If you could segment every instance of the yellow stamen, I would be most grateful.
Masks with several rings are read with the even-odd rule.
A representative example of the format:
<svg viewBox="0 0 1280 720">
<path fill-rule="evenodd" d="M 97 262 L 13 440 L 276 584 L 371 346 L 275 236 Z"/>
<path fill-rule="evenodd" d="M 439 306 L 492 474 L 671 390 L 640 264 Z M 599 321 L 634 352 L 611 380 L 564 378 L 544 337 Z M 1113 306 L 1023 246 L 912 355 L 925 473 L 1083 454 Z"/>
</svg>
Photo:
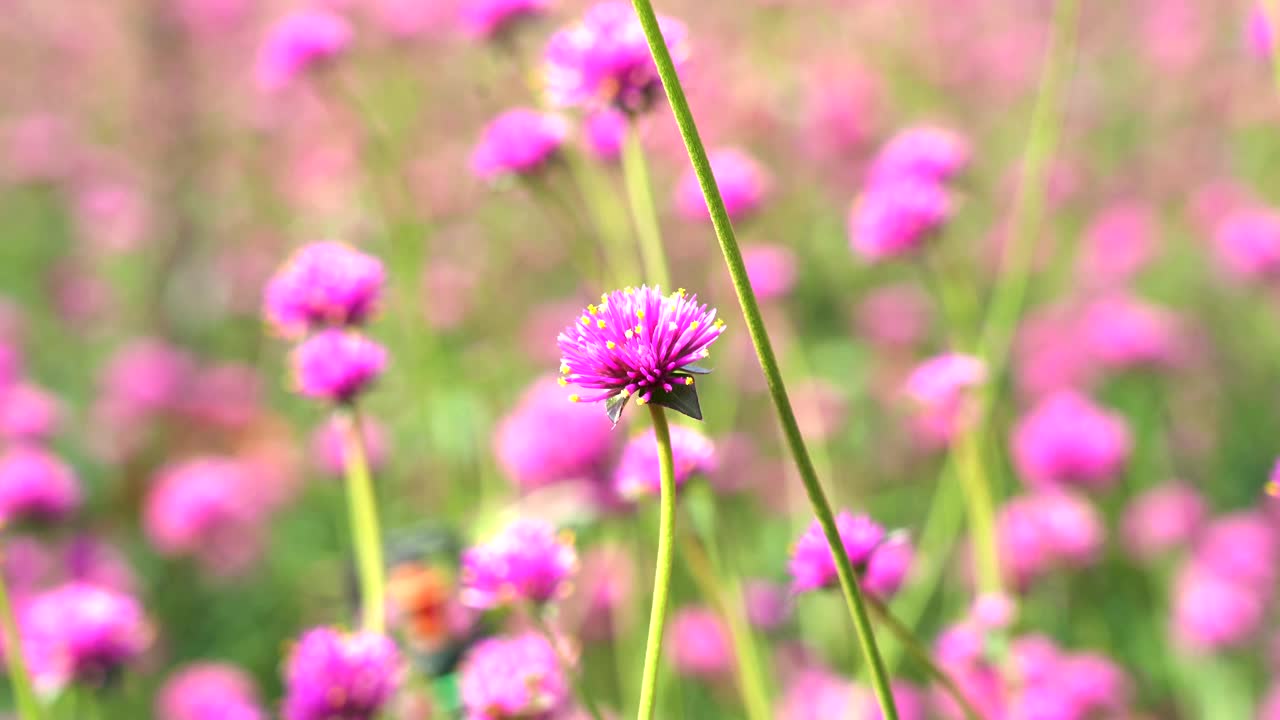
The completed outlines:
<svg viewBox="0 0 1280 720">
<path fill-rule="evenodd" d="M 632 339 L 634 336 L 634 331 L 631 329 L 627 329 L 624 334 L 627 339 Z"/>
<path fill-rule="evenodd" d="M 640 319 L 644 319 L 645 315 L 645 313 L 643 309 L 638 309 L 636 312 L 636 316 Z"/>
<path fill-rule="evenodd" d="M 694 383 L 694 378 L 691 376 L 685 378 L 685 385 L 693 385 Z"/>
<path fill-rule="evenodd" d="M 590 321 L 588 317 L 589 316 L 583 315 L 580 319 L 582 324 L 585 326 L 589 325 Z"/>
<path fill-rule="evenodd" d="M 608 349 L 612 350 L 616 348 L 616 343 L 612 341 L 607 341 L 606 345 Z"/>
<path fill-rule="evenodd" d="M 636 401 L 638 405 L 643 405 L 647 404 L 647 400 L 643 397 L 639 397 Z"/>
<path fill-rule="evenodd" d="M 560 367 L 560 373 L 567 375 L 570 371 L 570 367 L 566 364 L 562 363 Z"/>
<path fill-rule="evenodd" d="M 606 327 L 606 321 L 602 319 L 597 321 L 597 325 L 599 329 L 605 329 Z"/>
<path fill-rule="evenodd" d="M 580 401 L 580 395 L 576 394 L 572 394 L 568 398 L 570 402 L 572 402 L 576 403 Z"/>
<path fill-rule="evenodd" d="M 629 398 L 631 394 L 631 393 L 628 389 L 624 388 L 621 393 L 621 396 L 625 398 Z"/>
<path fill-rule="evenodd" d="M 700 321 L 693 321 L 690 325 L 690 329 L 696 330 L 698 329 L 700 325 Z"/>
<path fill-rule="evenodd" d="M 597 306 L 593 304 L 589 304 L 587 309 L 592 316 L 596 315 L 598 310 Z"/>
</svg>

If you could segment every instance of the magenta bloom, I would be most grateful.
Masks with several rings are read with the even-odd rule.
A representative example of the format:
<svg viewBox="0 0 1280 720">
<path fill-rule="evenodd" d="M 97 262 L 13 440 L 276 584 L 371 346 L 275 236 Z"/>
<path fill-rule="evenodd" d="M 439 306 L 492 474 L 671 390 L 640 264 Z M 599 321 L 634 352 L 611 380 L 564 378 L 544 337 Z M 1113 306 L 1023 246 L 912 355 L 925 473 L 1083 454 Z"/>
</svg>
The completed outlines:
<svg viewBox="0 0 1280 720">
<path fill-rule="evenodd" d="M 521 602 L 540 604 L 564 597 L 569 592 L 571 579 L 578 569 L 578 559 L 571 533 L 558 533 L 549 523 L 534 519 L 519 519 L 509 525 L 498 535 L 485 543 L 465 550 L 462 559 L 462 602 L 468 606 L 483 609 Z"/>
<path fill-rule="evenodd" d="M 874 183 L 855 199 L 849 214 L 849 230 L 851 245 L 855 251 L 869 261 L 878 261 L 907 254 L 917 249 L 946 223 L 953 211 L 953 202 L 948 192 L 935 182 L 910 176 L 902 177 Z"/>
<path fill-rule="evenodd" d="M 904 681 L 892 681 L 890 691 L 900 720 L 923 720 L 932 716 L 927 713 L 927 696 L 919 687 Z M 883 720 L 883 715 L 874 693 L 870 688 L 855 686 L 853 704 L 856 709 L 852 717 L 868 720 Z"/>
<path fill-rule="evenodd" d="M 523 108 L 518 108 L 503 112 L 487 125 L 471 157 L 471 171 L 483 180 L 491 180 L 508 174 L 521 175 L 534 173 L 543 167 L 554 155 L 565 141 L 569 128 L 567 120 L 561 116 Z"/>
<path fill-rule="evenodd" d="M 751 287 L 760 301 L 765 302 L 781 298 L 789 294 L 793 288 L 796 280 L 797 272 L 795 255 L 791 249 L 781 245 L 768 244 L 744 245 L 742 253 Z"/>
<path fill-rule="evenodd" d="M 278 92 L 288 87 L 301 75 L 343 54 L 351 43 L 353 32 L 347 20 L 340 15 L 324 9 L 304 9 L 292 12 L 277 21 L 270 27 L 257 55 L 254 71 L 255 81 L 259 89 L 269 92 Z"/>
<path fill-rule="evenodd" d="M 1106 286 L 1116 285 L 1128 280 L 1148 264 L 1154 253 L 1159 226 L 1158 219 L 1150 208 L 1142 204 L 1123 202 L 1105 208 L 1094 217 L 1086 231 L 1083 243 L 1080 268 L 1088 281 Z"/>
<path fill-rule="evenodd" d="M 1215 226 L 1212 240 L 1223 267 L 1232 275 L 1249 280 L 1268 280 L 1280 274 L 1280 214 L 1268 209 L 1258 208 L 1240 208 L 1227 213 Z"/>
<path fill-rule="evenodd" d="M 1061 491 L 1051 491 L 1013 498 L 1000 509 L 997 520 L 997 532 L 1001 562 L 1010 581 L 1019 588 L 1025 588 L 1034 580 L 1058 566 L 1085 566 L 1095 561 L 1103 543 L 1106 531 L 1096 510 L 1088 501 Z"/>
<path fill-rule="evenodd" d="M 614 477 L 614 488 L 621 497 L 634 500 L 646 495 L 658 495 L 660 491 L 660 472 L 657 443 L 654 431 L 650 430 L 633 438 L 625 447 Z M 671 425 L 670 430 L 675 482 L 678 489 L 696 475 L 705 476 L 715 472 L 718 467 L 718 458 L 713 441 L 697 430 L 683 425 Z"/>
<path fill-rule="evenodd" d="M 1196 490 L 1186 483 L 1174 481 L 1148 490 L 1136 497 L 1125 512 L 1123 524 L 1123 534 L 1127 548 L 1132 555 L 1140 559 L 1150 559 L 1187 544 L 1200 529 L 1207 515 L 1207 509 L 1204 501 Z"/>
<path fill-rule="evenodd" d="M 140 338 L 118 349 L 108 363 L 102 381 L 103 402 L 109 407 L 113 416 L 122 419 L 136 419 L 176 408 L 195 370 L 195 362 L 185 351 L 156 339 Z"/>
<path fill-rule="evenodd" d="M 321 426 L 313 434 L 311 445 L 312 456 L 318 468 L 325 473 L 332 476 L 341 476 L 346 470 L 346 445 L 353 426 L 350 416 L 345 414 L 334 414 Z M 366 457 L 370 470 L 376 471 L 385 463 L 388 453 L 386 431 L 374 418 L 362 414 L 361 431 Z"/>
<path fill-rule="evenodd" d="M 1104 366 L 1121 369 L 1144 367 L 1167 367 L 1177 362 L 1182 351 L 1182 343 L 1176 318 L 1171 312 L 1127 295 L 1116 294 L 1095 300 L 1085 311 L 1081 321 L 1081 338 L 1091 356 Z"/>
<path fill-rule="evenodd" d="M 265 291 L 264 314 L 274 329 L 285 337 L 299 338 L 309 330 L 329 325 L 360 325 L 375 311 L 383 286 L 386 272 L 378 259 L 339 242 L 323 241 L 306 245 L 296 251 L 269 281 Z"/>
<path fill-rule="evenodd" d="M 160 553 L 173 556 L 187 555 L 196 557 L 213 566 L 234 570 L 246 565 L 257 556 L 260 514 L 259 505 L 254 502 L 256 478 L 245 465 L 234 459 L 210 456 L 191 459 L 162 468 L 154 480 L 145 502 L 143 522 L 149 540 Z"/>
<path fill-rule="evenodd" d="M 1193 560 L 1181 569 L 1175 581 L 1172 615 L 1173 634 L 1181 644 L 1195 650 L 1210 652 L 1243 644 L 1253 639 L 1262 626 L 1267 608 L 1267 596 L 1257 589 L 1237 580 L 1205 563 Z"/>
<path fill-rule="evenodd" d="M 517 636 L 489 638 L 472 647 L 463 660 L 460 672 L 460 693 L 468 720 L 516 720 L 548 718 L 568 703 L 569 685 L 554 649 L 541 634 L 525 633 Z"/>
<path fill-rule="evenodd" d="M 50 522 L 61 520 L 77 509 L 81 502 L 81 488 L 72 468 L 50 453 L 35 447 L 16 445 L 0 456 L 0 525 L 24 520 Z"/>
<path fill-rule="evenodd" d="M 857 331 L 871 342 L 897 347 L 909 347 L 915 345 L 927 335 L 931 322 L 931 307 L 929 299 L 916 287 L 909 285 L 895 285 L 874 289 L 863 298 L 857 309 Z"/>
<path fill-rule="evenodd" d="M 817 669 L 805 669 L 796 673 L 789 682 L 775 708 L 775 717 L 779 720 L 825 720 L 850 717 L 855 700 L 853 682 L 825 670 Z"/>
<path fill-rule="evenodd" d="M 463 30 L 470 36 L 480 39 L 487 39 L 499 34 L 521 19 L 537 15 L 547 11 L 551 6 L 550 0 L 464 0 L 459 10 Z"/>
<path fill-rule="evenodd" d="M 157 720 L 266 720 L 267 715 L 259 703 L 254 682 L 247 673 L 233 665 L 209 662 L 192 664 L 171 675 L 160 690 L 156 701 L 155 712 Z"/>
<path fill-rule="evenodd" d="M 131 596 L 83 582 L 70 582 L 35 596 L 23 608 L 19 620 L 23 648 L 34 682 L 42 691 L 53 691 L 75 681 L 98 686 L 107 681 L 114 671 L 138 657 L 151 643 L 153 633 L 140 604 Z"/>
<path fill-rule="evenodd" d="M 735 148 L 711 150 L 709 157 L 713 174 L 731 219 L 738 220 L 757 209 L 768 191 L 770 183 L 768 175 L 755 159 L 742 150 Z M 692 220 L 710 220 L 710 214 L 696 176 L 690 166 L 680 178 L 675 191 L 676 206 L 681 215 Z"/>
<path fill-rule="evenodd" d="M 622 112 L 612 108 L 606 108 L 590 113 L 583 121 L 583 133 L 587 150 L 599 160 L 610 162 L 615 161 L 620 157 L 628 123 L 627 116 Z"/>
<path fill-rule="evenodd" d="M 11 441 L 28 442 L 46 440 L 56 432 L 59 420 L 60 408 L 58 401 L 51 393 L 35 385 L 27 383 L 20 383 L 6 388 L 0 385 L 0 436 Z"/>
<path fill-rule="evenodd" d="M 974 356 L 958 353 L 947 353 L 924 361 L 913 370 L 906 380 L 904 392 L 916 409 L 916 427 L 924 439 L 931 445 L 946 445 L 970 422 L 973 409 L 971 400 L 972 390 L 986 381 L 986 369 L 984 363 Z"/>
<path fill-rule="evenodd" d="M 401 684 L 402 662 L 394 642 L 384 635 L 369 632 L 347 633 L 322 627 L 306 631 L 292 649 L 284 670 L 285 694 L 282 714 L 285 720 L 374 720 Z"/>
<path fill-rule="evenodd" d="M 971 151 L 968 141 L 955 132 L 944 128 L 928 126 L 919 126 L 901 131 L 885 144 L 876 157 L 869 175 L 870 182 L 877 183 L 909 178 L 935 183 L 946 181 L 962 172 L 970 162 Z"/>
<path fill-rule="evenodd" d="M 687 607 L 676 611 L 670 621 L 668 631 L 670 635 L 669 658 L 676 671 L 682 675 L 707 680 L 712 680 L 728 676 L 733 671 L 735 659 L 727 626 L 713 610 L 700 607 Z"/>
<path fill-rule="evenodd" d="M 868 593 L 879 598 L 889 598 L 896 594 L 906 580 L 914 558 L 914 548 L 905 533 L 896 533 L 889 536 L 872 554 L 866 565 L 862 580 L 862 588 Z"/>
<path fill-rule="evenodd" d="M 548 101 L 555 106 L 614 107 L 631 115 L 646 110 L 661 93 L 661 85 L 640 24 L 631 6 L 624 2 L 608 1 L 599 3 L 588 9 L 580 21 L 556 32 L 549 41 L 543 60 L 543 80 Z M 688 57 L 687 30 L 684 24 L 666 17 L 658 17 L 662 33 L 677 67 Z"/>
<path fill-rule="evenodd" d="M 1125 468 L 1131 448 L 1130 430 L 1122 416 L 1102 409 L 1080 393 L 1064 389 L 1041 401 L 1019 421 L 1013 432 L 1012 439 L 1014 462 L 1023 480 L 1035 488 L 1076 485 L 1091 489 L 1107 488 Z"/>
<path fill-rule="evenodd" d="M 788 618 L 792 609 L 789 594 L 785 584 L 761 580 L 748 580 L 743 587 L 744 602 L 747 619 L 754 627 L 764 630 L 773 630 L 782 626 Z"/>
<path fill-rule="evenodd" d="M 652 402 L 669 407 L 696 419 L 702 419 L 692 375 L 709 372 L 695 364 L 709 356 L 709 347 L 724 331 L 724 322 L 715 319 L 715 311 L 697 303 L 696 295 L 688 296 L 682 290 L 665 297 L 657 288 L 643 286 L 638 289 L 628 288 L 602 296 L 602 305 L 590 305 L 576 323 L 560 333 L 556 341 L 563 355 L 561 363 L 562 384 L 573 384 L 588 391 L 587 396 L 571 395 L 570 401 L 596 402 L 604 400 L 610 419 L 616 422 L 627 400 L 634 395 L 640 405 Z"/>
<path fill-rule="evenodd" d="M 856 515 L 842 510 L 836 517 L 837 528 L 844 548 L 855 570 L 863 576 L 865 589 L 883 597 L 896 591 L 906 573 L 910 557 L 910 546 L 901 544 L 903 540 L 896 538 L 887 539 L 884 529 L 865 515 Z M 795 593 L 836 586 L 838 579 L 836 564 L 820 524 L 815 520 L 795 544 L 789 565 Z M 885 558 L 876 557 L 882 552 L 887 553 Z M 871 582 L 875 574 L 874 589 Z"/>
<path fill-rule="evenodd" d="M 1266 4 L 1261 2 L 1254 5 L 1249 15 L 1246 31 L 1250 51 L 1257 57 L 1263 59 L 1269 59 L 1274 49 L 1274 32 L 1269 18 Z"/>
<path fill-rule="evenodd" d="M 386 349 L 357 332 L 331 329 L 313 336 L 294 349 L 291 360 L 298 390 L 305 396 L 340 403 L 348 403 L 365 390 L 382 374 L 387 361 Z"/>
<path fill-rule="evenodd" d="M 600 473 L 610 453 L 613 437 L 609 420 L 587 406 L 563 402 L 563 389 L 550 376 L 540 379 L 527 389 L 517 405 L 497 426 L 494 437 L 495 454 L 504 472 L 522 489 L 533 489 L 562 481 L 592 479 Z"/>
</svg>

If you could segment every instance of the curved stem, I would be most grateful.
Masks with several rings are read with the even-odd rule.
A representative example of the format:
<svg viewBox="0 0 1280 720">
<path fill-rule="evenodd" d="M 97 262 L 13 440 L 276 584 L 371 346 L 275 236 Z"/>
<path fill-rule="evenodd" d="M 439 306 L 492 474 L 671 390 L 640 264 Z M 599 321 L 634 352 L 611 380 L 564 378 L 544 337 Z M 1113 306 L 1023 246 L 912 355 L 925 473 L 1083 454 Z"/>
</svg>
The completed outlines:
<svg viewBox="0 0 1280 720">
<path fill-rule="evenodd" d="M 852 566 L 839 536 L 831 507 L 822 488 L 800 432 L 755 295 L 751 288 L 728 214 L 712 173 L 709 160 L 665 42 L 650 0 L 632 0 L 645 34 L 649 47 L 708 207 L 715 232 L 788 445 L 811 504 L 833 554 L 843 595 L 854 623 L 863 654 L 868 664 L 874 690 L 886 720 L 898 720 L 898 715 L 861 592 Z"/>
<path fill-rule="evenodd" d="M 350 426 L 345 439 L 344 455 L 347 498 L 352 538 L 359 582 L 362 613 L 362 625 L 365 630 L 380 633 L 385 632 L 385 584 L 382 545 L 375 495 L 369 470 L 363 432 L 362 416 L 353 400 L 349 407 Z"/>
<path fill-rule="evenodd" d="M 914 636 L 910 629 L 896 618 L 881 602 L 874 598 L 870 598 L 869 603 L 873 613 L 881 624 L 888 627 L 893 634 L 927 673 L 931 677 L 953 698 L 960 707 L 967 720 L 981 720 L 981 716 L 949 675 L 936 664 L 929 653 Z"/>
<path fill-rule="evenodd" d="M 629 201 L 629 205 L 639 242 L 646 283 L 664 287 L 668 285 L 669 275 L 643 147 L 636 122 L 632 120 L 628 125 L 622 156 L 624 179 Z"/>
<path fill-rule="evenodd" d="M 659 519 L 659 533 L 652 602 L 637 716 L 638 720 L 652 720 L 655 711 L 657 678 L 661 657 L 673 560 L 675 529 L 675 486 L 673 460 L 669 429 L 664 409 L 657 405 L 649 405 L 658 450 L 660 478 Z"/>
<path fill-rule="evenodd" d="M 24 655 L 21 649 L 20 638 L 3 572 L 0 572 L 0 624 L 3 630 L 8 672 L 19 715 L 22 720 L 39 720 L 41 713 L 40 707 L 36 699 Z"/>
<path fill-rule="evenodd" d="M 551 646 L 564 673 L 569 676 L 582 704 L 594 720 L 603 720 L 603 716 L 593 697 L 588 690 L 580 674 L 571 659 L 567 656 L 552 629 L 540 612 L 538 608 L 529 608 L 529 614 L 535 626 L 546 639 Z"/>
</svg>

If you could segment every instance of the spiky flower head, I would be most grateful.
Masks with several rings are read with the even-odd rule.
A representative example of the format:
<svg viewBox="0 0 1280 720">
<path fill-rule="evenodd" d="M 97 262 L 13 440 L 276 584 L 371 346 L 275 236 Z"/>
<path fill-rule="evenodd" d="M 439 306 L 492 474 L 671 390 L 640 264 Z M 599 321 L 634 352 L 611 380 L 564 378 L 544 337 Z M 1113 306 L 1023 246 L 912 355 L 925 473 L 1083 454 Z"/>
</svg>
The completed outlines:
<svg viewBox="0 0 1280 720">
<path fill-rule="evenodd" d="M 141 655 L 151 643 L 153 632 L 140 603 L 132 596 L 85 582 L 76 581 L 61 585 L 33 597 L 22 610 L 19 622 L 22 647 L 38 691 L 54 691 L 72 682 L 100 686 L 120 667 Z"/>
<path fill-rule="evenodd" d="M 569 698 L 569 686 L 555 649 L 546 638 L 537 633 L 529 632 L 514 636 L 489 638 L 477 644 L 469 650 L 461 665 L 459 687 L 468 720 L 508 720 L 549 718 L 565 706 Z"/>
<path fill-rule="evenodd" d="M 548 523 L 534 519 L 518 519 L 487 543 L 470 548 L 463 555 L 463 603 L 472 607 L 487 609 L 514 602 L 527 601 L 540 604 L 566 595 L 570 589 L 569 582 L 579 566 L 572 534 L 559 532 Z"/>
<path fill-rule="evenodd" d="M 385 270 L 379 259 L 340 242 L 323 241 L 309 244 L 297 250 L 270 280 L 265 291 L 264 314 L 274 329 L 285 337 L 299 338 L 309 330 L 327 326 L 361 325 L 374 311 L 381 294 L 385 278 Z"/>
<path fill-rule="evenodd" d="M 710 371 L 695 364 L 709 356 L 709 346 L 724 332 L 724 323 L 715 318 L 715 310 L 699 304 L 696 295 L 687 295 L 683 289 L 664 296 L 657 287 L 642 286 L 638 288 L 627 287 L 602 296 L 600 305 L 589 305 L 577 321 L 558 336 L 557 341 L 562 354 L 560 385 L 574 385 L 586 392 L 571 394 L 569 400 L 576 402 L 605 402 L 607 415 L 616 423 L 627 401 L 634 396 L 638 404 L 655 403 L 675 410 L 698 420 L 702 419 L 693 377 Z"/>
<path fill-rule="evenodd" d="M 401 659 L 394 642 L 385 635 L 371 632 L 344 633 L 331 628 L 321 627 L 305 632 L 295 645 L 284 669 L 286 690 L 282 713 L 285 720 L 330 720 L 336 718 L 355 720 L 373 720 L 399 687 L 402 676 Z"/>
</svg>

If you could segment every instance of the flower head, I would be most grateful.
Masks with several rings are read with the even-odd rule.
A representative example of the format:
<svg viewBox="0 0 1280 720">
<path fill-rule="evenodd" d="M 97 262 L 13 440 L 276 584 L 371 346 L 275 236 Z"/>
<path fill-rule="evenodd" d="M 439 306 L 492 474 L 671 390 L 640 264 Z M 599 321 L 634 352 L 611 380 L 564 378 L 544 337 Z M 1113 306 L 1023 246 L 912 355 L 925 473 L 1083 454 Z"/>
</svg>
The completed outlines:
<svg viewBox="0 0 1280 720">
<path fill-rule="evenodd" d="M 686 295 L 683 290 L 664 297 L 657 288 L 643 287 L 620 290 L 604 295 L 600 305 L 590 305 L 574 324 L 561 332 L 556 341 L 563 355 L 561 364 L 562 384 L 573 384 L 587 391 L 586 395 L 571 394 L 570 400 L 588 402 L 606 401 L 606 409 L 611 419 L 616 422 L 627 400 L 634 396 L 638 404 L 657 403 L 701 420 L 693 375 L 708 372 L 695 364 L 709 356 L 709 346 L 723 333 L 724 323 L 715 319 L 715 311 L 698 304 L 696 295 Z"/>
<path fill-rule="evenodd" d="M 260 507 L 251 500 L 256 478 L 247 466 L 234 459 L 210 456 L 191 459 L 165 467 L 159 472 L 145 501 L 144 525 L 148 538 L 158 551 L 166 555 L 193 555 L 217 567 L 233 570 L 243 567 L 256 557 L 259 549 L 257 538 Z"/>
<path fill-rule="evenodd" d="M 710 609 L 698 607 L 687 607 L 676 611 L 670 621 L 670 636 L 669 657 L 677 672 L 686 676 L 707 679 L 716 679 L 732 672 L 734 665 L 734 655 L 727 627 L 719 615 Z"/>
<path fill-rule="evenodd" d="M 644 495 L 658 495 L 660 488 L 660 473 L 658 448 L 655 432 L 651 429 L 630 441 L 624 450 L 615 473 L 614 488 L 621 497 L 633 500 Z M 674 468 L 674 480 L 678 488 L 695 475 L 706 475 L 715 472 L 718 466 L 718 459 L 715 446 L 712 440 L 696 429 L 681 425 L 670 425 L 671 450 Z"/>
<path fill-rule="evenodd" d="M 35 683 L 39 688 L 52 690 L 73 682 L 100 684 L 116 669 L 137 657 L 150 645 L 153 633 L 139 603 L 131 596 L 85 582 L 70 582 L 35 596 L 24 606 L 19 619 L 23 649 Z"/>
<path fill-rule="evenodd" d="M 19 520 L 54 521 L 62 519 L 79 507 L 81 500 L 80 484 L 71 468 L 51 453 L 36 447 L 16 445 L 0 456 L 0 525 Z"/>
<path fill-rule="evenodd" d="M 917 366 L 907 378 L 904 389 L 905 393 L 916 409 L 916 426 L 927 441 L 942 445 L 949 443 L 971 419 L 970 390 L 986 381 L 986 369 L 984 363 L 976 357 L 959 353 L 947 353 L 929 359 Z"/>
<path fill-rule="evenodd" d="M 1146 491 L 1137 496 L 1125 512 L 1122 529 L 1125 542 L 1130 554 L 1140 559 L 1153 558 L 1186 543 L 1198 532 L 1206 517 L 1207 509 L 1204 500 L 1194 488 L 1183 482 L 1169 482 Z"/>
<path fill-rule="evenodd" d="M 518 404 L 497 426 L 494 436 L 495 453 L 502 469 L 522 489 L 532 489 L 563 481 L 592 479 L 600 473 L 610 453 L 614 438 L 609 421 L 587 406 L 564 402 L 562 388 L 551 376 L 538 379 L 524 394 Z"/>
<path fill-rule="evenodd" d="M 522 175 L 536 172 L 554 155 L 563 143 L 570 129 L 564 117 L 524 108 L 517 108 L 502 113 L 486 126 L 471 158 L 471 170 L 477 176 L 488 181 L 507 174 Z"/>
<path fill-rule="evenodd" d="M 488 39 L 500 34 L 520 19 L 537 15 L 548 10 L 551 5 L 550 0 L 465 0 L 459 9 L 461 26 L 467 34 L 477 39 Z"/>
<path fill-rule="evenodd" d="M 157 720 L 266 720 L 267 715 L 258 702 L 255 684 L 248 674 L 235 666 L 219 663 L 196 663 L 185 667 L 168 678 L 158 695 L 155 710 Z"/>
<path fill-rule="evenodd" d="M 1086 309 L 1082 318 L 1081 338 L 1089 354 L 1101 364 L 1113 368 L 1166 367 L 1176 362 L 1183 349 L 1177 319 L 1170 311 L 1127 295 L 1113 294 L 1094 301 Z"/>
<path fill-rule="evenodd" d="M 360 325 L 374 312 L 382 291 L 385 275 L 383 264 L 377 259 L 340 242 L 322 241 L 307 245 L 296 251 L 268 283 L 265 294 L 265 315 L 275 330 L 287 337 L 298 338 L 310 329 L 331 325 Z"/>
<path fill-rule="evenodd" d="M 1215 225 L 1212 239 L 1220 262 L 1226 271 L 1232 275 L 1247 280 L 1271 280 L 1280 274 L 1280 213 L 1264 208 L 1245 207 L 1233 210 L 1223 216 Z"/>
<path fill-rule="evenodd" d="M 854 250 L 868 260 L 876 261 L 899 256 L 913 251 L 943 226 L 952 214 L 952 198 L 945 188 L 933 181 L 911 176 L 903 176 L 871 184 L 854 202 L 849 215 L 850 240 Z"/>
<path fill-rule="evenodd" d="M 541 634 L 525 633 L 517 636 L 489 638 L 472 647 L 464 659 L 460 671 L 460 692 L 468 720 L 513 720 L 550 717 L 553 712 L 565 706 L 569 695 L 569 687 L 555 650 Z"/>
<path fill-rule="evenodd" d="M 399 687 L 402 673 L 401 659 L 393 641 L 384 635 L 370 632 L 346 633 L 323 627 L 305 631 L 292 650 L 284 671 L 286 688 L 282 714 L 285 720 L 329 720 L 334 717 L 355 720 L 373 720 Z"/>
<path fill-rule="evenodd" d="M 556 32 L 551 38 L 544 54 L 543 73 L 546 95 L 553 106 L 612 106 L 631 115 L 646 110 L 660 92 L 660 80 L 649 50 L 642 27 L 631 6 L 625 2 L 605 1 L 590 7 L 580 21 Z M 666 17 L 658 17 L 663 37 L 677 66 L 688 57 L 687 30 L 682 23 Z"/>
<path fill-rule="evenodd" d="M 297 347 L 292 354 L 292 366 L 298 389 L 305 396 L 346 404 L 370 386 L 384 370 L 387 360 L 386 349 L 357 332 L 331 329 L 315 335 Z"/>
<path fill-rule="evenodd" d="M 1250 50 L 1257 58 L 1268 59 L 1274 50 L 1274 39 L 1275 35 L 1272 22 L 1269 17 L 1267 2 L 1258 2 L 1252 8 L 1248 18 L 1246 32 Z"/>
<path fill-rule="evenodd" d="M 305 9 L 295 11 L 278 20 L 270 29 L 259 50 L 254 71 L 257 87 L 268 92 L 277 92 L 286 88 L 304 73 L 341 55 L 351 43 L 352 30 L 346 19 L 334 12 L 322 9 Z"/>
<path fill-rule="evenodd" d="M 732 219 L 737 220 L 758 208 L 767 192 L 770 182 L 768 175 L 755 159 L 742 150 L 734 148 L 712 150 L 709 156 L 713 174 L 729 215 Z M 677 210 L 685 217 L 694 220 L 710 220 L 710 214 L 697 178 L 692 168 L 688 168 L 678 182 L 675 193 Z"/>
<path fill-rule="evenodd" d="M 1059 566 L 1083 566 L 1092 563 L 1102 546 L 1105 531 L 1097 510 L 1086 500 L 1062 491 L 1048 491 L 1014 498 L 1000 509 L 997 521 L 997 534 L 1004 573 L 1014 585 L 1025 588 L 1035 579 Z"/>
<path fill-rule="evenodd" d="M 870 172 L 870 178 L 874 183 L 908 177 L 936 183 L 948 180 L 963 171 L 968 164 L 971 156 L 971 149 L 967 140 L 957 133 L 945 128 L 930 126 L 918 126 L 901 131 L 885 144 L 876 157 Z"/>
<path fill-rule="evenodd" d="M 760 301 L 767 301 L 782 298 L 789 294 L 795 285 L 797 272 L 795 255 L 790 248 L 781 245 L 765 244 L 745 245 L 741 251 L 751 287 Z"/>
<path fill-rule="evenodd" d="M 887 541 L 884 529 L 867 516 L 842 511 L 835 517 L 838 535 L 853 567 L 869 581 L 876 566 L 876 593 L 886 596 L 896 591 L 906 573 L 910 557 L 910 545 L 903 545 L 905 539 L 890 537 Z M 797 542 L 793 550 L 790 565 L 794 591 L 803 592 L 835 586 L 838 578 L 835 561 L 820 523 L 816 519 Z M 881 552 L 887 552 L 886 558 L 876 559 Z"/>
<path fill-rule="evenodd" d="M 625 114 L 613 108 L 605 108 L 591 113 L 583 120 L 583 135 L 588 152 L 599 160 L 606 161 L 615 161 L 620 157 L 628 122 Z"/>
<path fill-rule="evenodd" d="M 1043 488 L 1065 485 L 1079 485 L 1088 488 L 1105 488 L 1116 479 L 1128 460 L 1131 444 L 1129 428 L 1122 417 L 1097 406 L 1082 394 L 1063 390 L 1043 400 L 1019 421 L 1013 432 L 1013 452 L 1015 465 L 1023 479 L 1032 487 Z"/>
<path fill-rule="evenodd" d="M 565 596 L 571 588 L 569 584 L 578 567 L 578 559 L 571 534 L 558 532 L 548 523 L 532 519 L 520 519 L 510 524 L 498 535 L 486 543 L 468 549 L 462 557 L 462 601 L 469 606 L 484 609 L 524 601 L 540 604 Z"/>
</svg>

